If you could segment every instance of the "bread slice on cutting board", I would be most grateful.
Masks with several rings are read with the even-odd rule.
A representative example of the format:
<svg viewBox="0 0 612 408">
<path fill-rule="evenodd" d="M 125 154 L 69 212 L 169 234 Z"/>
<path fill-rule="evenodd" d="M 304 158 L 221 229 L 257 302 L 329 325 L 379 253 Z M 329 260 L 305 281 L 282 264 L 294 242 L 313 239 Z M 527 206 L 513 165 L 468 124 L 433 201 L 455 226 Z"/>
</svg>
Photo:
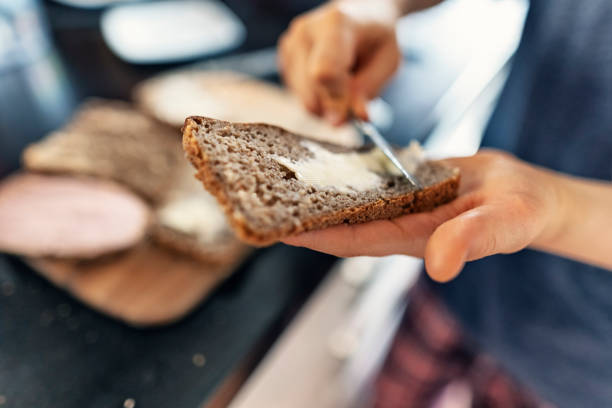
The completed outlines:
<svg viewBox="0 0 612 408">
<path fill-rule="evenodd" d="M 176 170 L 184 160 L 184 154 L 180 148 L 179 131 L 160 123 L 133 108 L 130 104 L 121 101 L 93 99 L 82 105 L 69 123 L 63 128 L 52 133 L 39 142 L 31 145 L 24 151 L 22 159 L 25 167 L 32 171 L 89 175 L 118 181 L 139 193 L 152 202 L 159 202 L 172 186 L 176 176 Z"/>
<path fill-rule="evenodd" d="M 218 204 L 193 176 L 193 170 L 184 157 L 178 131 L 149 117 L 125 102 L 112 100 L 95 99 L 85 102 L 65 127 L 52 133 L 41 141 L 29 146 L 22 155 L 25 168 L 38 172 L 79 176 L 86 175 L 117 181 L 146 198 L 153 215 L 149 233 L 156 242 L 207 263 L 221 263 L 234 262 L 248 252 L 246 245 L 237 240 Z M 77 228 L 74 232 L 75 239 L 79 237 Z"/>
<path fill-rule="evenodd" d="M 338 127 L 333 126 L 305 110 L 299 100 L 287 90 L 277 85 L 241 73 L 230 71 L 181 70 L 156 76 L 139 84 L 133 96 L 139 107 L 161 121 L 173 125 L 177 129 L 182 126 L 185 118 L 191 115 L 200 115 L 235 122 L 262 122 L 277 125 L 289 130 L 298 131 L 318 140 L 333 141 L 338 144 L 356 146 L 360 144 L 361 139 L 355 129 L 347 125 Z"/>
<path fill-rule="evenodd" d="M 459 183 L 459 170 L 439 163 L 425 161 L 420 150 L 413 147 L 398 152 L 403 163 L 417 178 L 424 188 L 417 190 L 401 176 L 379 149 L 363 150 L 319 142 L 287 131 L 274 125 L 234 123 L 195 116 L 186 119 L 183 129 L 183 147 L 207 190 L 215 196 L 226 212 L 228 219 L 240 238 L 255 245 L 268 245 L 288 235 L 344 223 L 360 223 L 378 219 L 387 219 L 410 213 L 430 210 L 455 198 Z"/>
<path fill-rule="evenodd" d="M 250 252 L 250 247 L 238 240 L 227 222 L 225 214 L 213 196 L 202 188 L 200 183 L 193 176 L 193 170 L 187 161 L 183 160 L 179 174 L 175 181 L 173 188 L 169 191 L 165 200 L 154 211 L 154 223 L 152 231 L 153 238 L 164 246 L 174 249 L 207 263 L 236 263 Z"/>
</svg>

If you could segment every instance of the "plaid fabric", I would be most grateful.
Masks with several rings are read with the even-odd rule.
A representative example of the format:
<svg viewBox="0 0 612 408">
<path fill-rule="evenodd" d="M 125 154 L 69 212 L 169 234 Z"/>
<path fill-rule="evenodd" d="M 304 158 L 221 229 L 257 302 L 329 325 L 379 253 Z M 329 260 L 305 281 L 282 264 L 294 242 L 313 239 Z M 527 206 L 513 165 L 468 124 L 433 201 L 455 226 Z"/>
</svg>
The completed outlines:
<svg viewBox="0 0 612 408">
<path fill-rule="evenodd" d="M 379 408 L 443 408 L 447 406 L 443 401 L 454 397 L 443 397 L 450 384 L 461 384 L 469 398 L 461 407 L 483 408 L 487 407 L 514 408 L 542 408 L 551 406 L 539 401 L 533 394 L 511 377 L 491 358 L 475 350 L 463 335 L 458 323 L 441 302 L 424 284 L 420 283 L 411 293 L 410 301 L 383 368 L 376 382 L 375 390 L 376 394 L 374 407 Z M 453 407 L 460 405 L 455 401 Z"/>
</svg>

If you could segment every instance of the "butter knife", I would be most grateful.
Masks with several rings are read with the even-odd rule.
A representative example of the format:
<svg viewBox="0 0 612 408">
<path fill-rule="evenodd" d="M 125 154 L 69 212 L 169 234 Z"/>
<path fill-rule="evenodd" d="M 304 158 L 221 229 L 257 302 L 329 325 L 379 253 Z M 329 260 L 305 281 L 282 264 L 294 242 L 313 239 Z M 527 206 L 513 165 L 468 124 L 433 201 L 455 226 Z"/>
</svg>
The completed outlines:
<svg viewBox="0 0 612 408">
<path fill-rule="evenodd" d="M 376 146 L 380 148 L 385 155 L 400 171 L 411 184 L 417 189 L 422 189 L 421 185 L 416 178 L 405 169 L 393 152 L 391 147 L 386 140 L 371 123 L 353 117 L 352 121 L 354 126 L 358 131 L 372 140 Z"/>
</svg>

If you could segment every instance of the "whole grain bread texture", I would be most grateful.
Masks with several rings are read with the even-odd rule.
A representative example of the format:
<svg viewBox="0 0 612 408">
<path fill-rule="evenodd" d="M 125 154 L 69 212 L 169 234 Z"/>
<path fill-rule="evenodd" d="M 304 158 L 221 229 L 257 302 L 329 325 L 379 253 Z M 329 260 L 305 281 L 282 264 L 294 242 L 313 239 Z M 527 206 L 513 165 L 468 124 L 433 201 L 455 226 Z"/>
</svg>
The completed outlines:
<svg viewBox="0 0 612 408">
<path fill-rule="evenodd" d="M 68 124 L 61 129 L 51 133 L 42 140 L 29 146 L 23 153 L 22 160 L 25 167 L 29 170 L 42 172 L 65 173 L 94 176 L 118 181 L 139 193 L 152 202 L 160 202 L 171 188 L 177 176 L 176 171 L 184 160 L 178 129 L 160 123 L 135 109 L 128 103 L 114 100 L 92 99 L 82 105 Z"/>
<path fill-rule="evenodd" d="M 389 219 L 410 213 L 433 210 L 436 206 L 449 202 L 456 197 L 460 179 L 459 170 L 434 162 L 424 162 L 418 165 L 414 173 L 423 187 L 419 191 L 402 177 L 390 174 L 379 174 L 383 182 L 376 188 L 364 191 L 343 191 L 330 187 L 322 188 L 307 184 L 297 178 L 294 172 L 279 163 L 275 158 L 280 156 L 295 161 L 311 158 L 313 154 L 302 142 L 317 143 L 322 147 L 332 152 L 349 152 L 355 149 L 315 141 L 272 125 L 234 123 L 196 116 L 186 118 L 183 130 L 183 148 L 197 172 L 195 176 L 202 181 L 206 189 L 215 196 L 226 212 L 229 221 L 239 237 L 245 241 L 258 246 L 268 245 L 290 235 L 345 223 L 352 224 L 381 219 Z"/>
</svg>

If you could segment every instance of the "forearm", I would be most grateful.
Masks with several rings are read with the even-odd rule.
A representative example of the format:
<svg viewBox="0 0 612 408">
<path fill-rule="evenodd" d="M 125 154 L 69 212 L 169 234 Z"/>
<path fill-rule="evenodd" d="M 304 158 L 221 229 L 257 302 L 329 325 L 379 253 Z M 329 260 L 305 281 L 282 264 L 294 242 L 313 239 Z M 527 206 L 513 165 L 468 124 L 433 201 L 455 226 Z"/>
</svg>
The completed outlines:
<svg viewBox="0 0 612 408">
<path fill-rule="evenodd" d="M 531 246 L 537 249 L 571 258 L 612 270 L 612 183 L 592 181 L 557 174 L 553 176 L 558 187 L 561 208 L 556 220 L 552 221 L 552 227 L 539 239 Z"/>
</svg>

